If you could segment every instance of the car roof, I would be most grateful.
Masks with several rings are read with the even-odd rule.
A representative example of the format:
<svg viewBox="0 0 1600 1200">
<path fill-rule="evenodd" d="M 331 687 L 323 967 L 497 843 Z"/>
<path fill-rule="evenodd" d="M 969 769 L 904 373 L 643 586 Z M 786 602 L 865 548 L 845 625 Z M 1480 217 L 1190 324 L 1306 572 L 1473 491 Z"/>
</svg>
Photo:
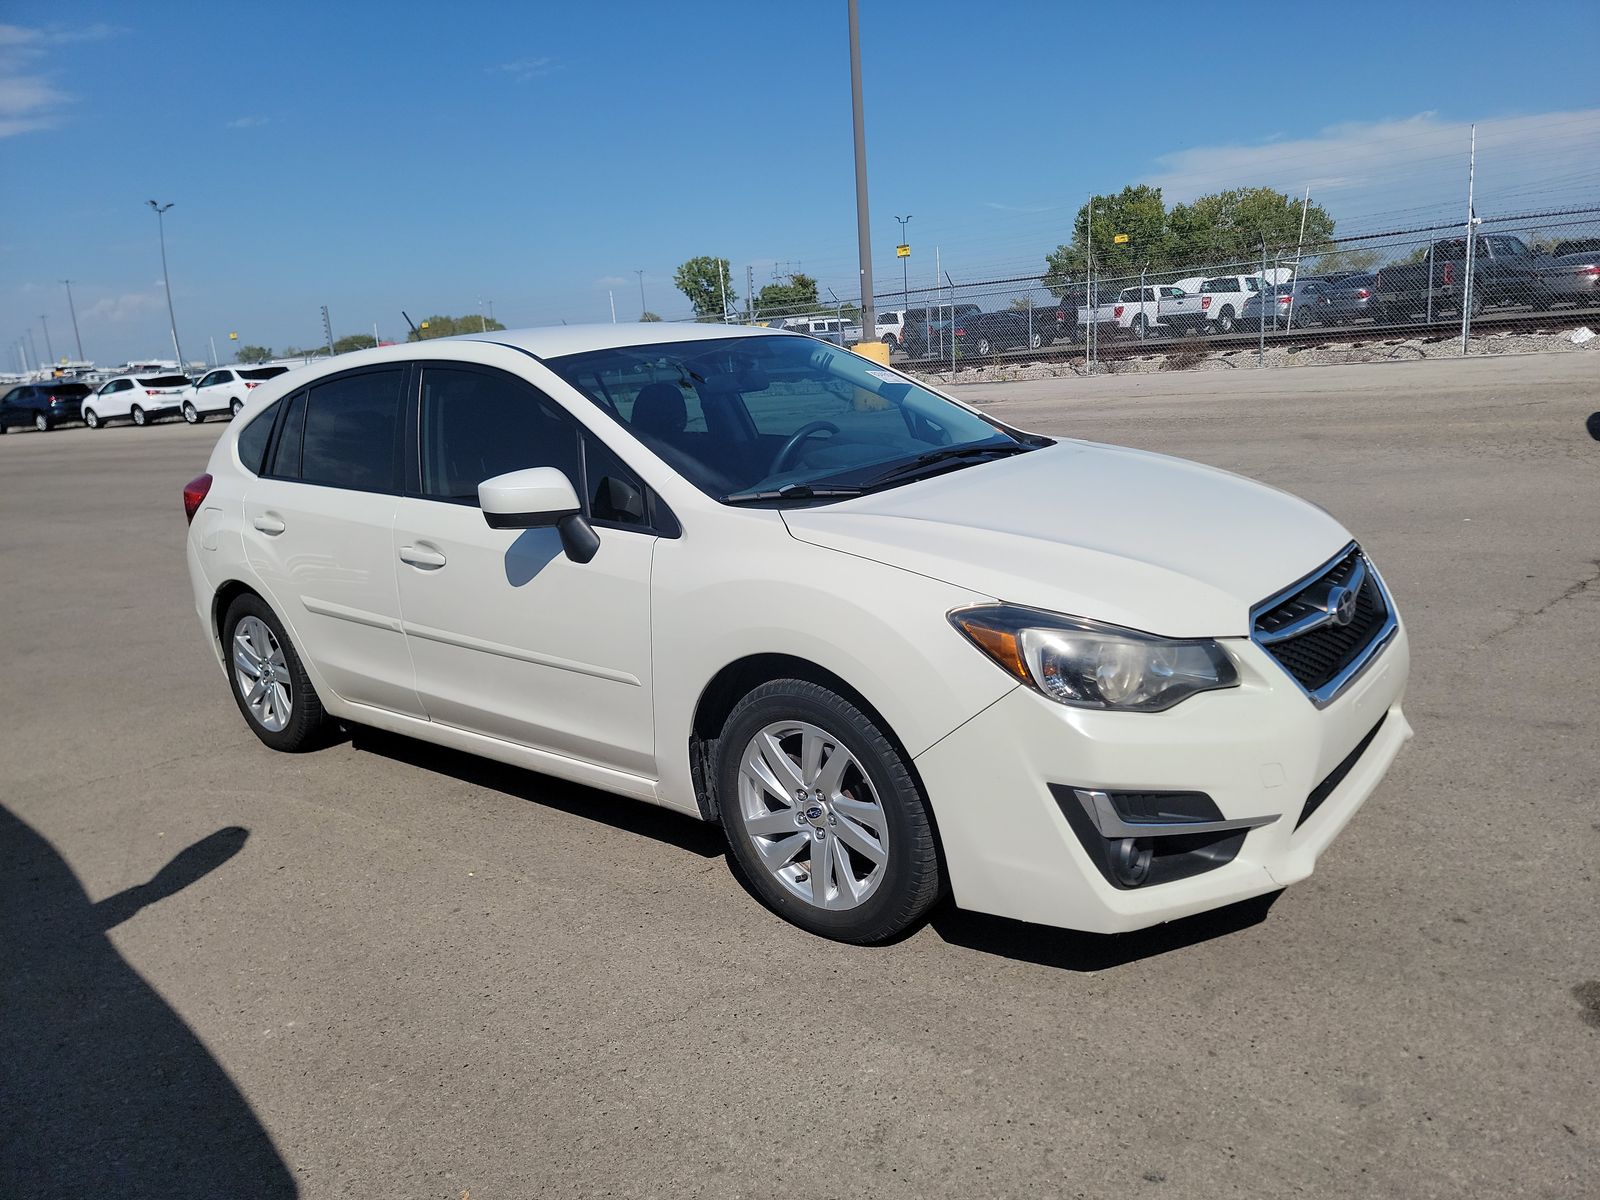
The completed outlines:
<svg viewBox="0 0 1600 1200">
<path fill-rule="evenodd" d="M 685 341 L 751 336 L 771 336 L 784 331 L 758 327 L 700 323 L 643 322 L 639 323 L 575 325 L 486 332 L 438 340 L 479 341 L 504 345 L 525 351 L 542 359 L 597 350 Z M 407 350 L 419 348 L 422 343 L 406 343 Z"/>
</svg>

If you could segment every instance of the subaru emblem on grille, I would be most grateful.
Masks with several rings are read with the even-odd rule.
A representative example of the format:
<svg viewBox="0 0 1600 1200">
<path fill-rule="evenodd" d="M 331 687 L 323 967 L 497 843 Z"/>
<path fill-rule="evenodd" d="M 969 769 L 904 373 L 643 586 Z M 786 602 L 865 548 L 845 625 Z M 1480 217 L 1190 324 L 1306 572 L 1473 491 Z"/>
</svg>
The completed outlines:
<svg viewBox="0 0 1600 1200">
<path fill-rule="evenodd" d="M 1329 595 L 1329 609 L 1335 623 L 1340 626 L 1348 626 L 1355 618 L 1357 602 L 1357 592 L 1348 588 L 1342 588 Z"/>
</svg>

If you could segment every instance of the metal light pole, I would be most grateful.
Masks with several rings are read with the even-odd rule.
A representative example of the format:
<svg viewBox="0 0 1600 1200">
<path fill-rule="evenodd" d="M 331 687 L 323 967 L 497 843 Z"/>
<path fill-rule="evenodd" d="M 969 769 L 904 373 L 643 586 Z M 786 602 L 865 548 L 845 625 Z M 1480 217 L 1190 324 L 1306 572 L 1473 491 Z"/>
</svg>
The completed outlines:
<svg viewBox="0 0 1600 1200">
<path fill-rule="evenodd" d="M 83 362 L 84 358 L 72 294 L 70 288 L 70 280 L 62 280 L 66 288 L 69 305 L 69 311 L 71 315 L 77 349 L 78 361 Z"/>
<path fill-rule="evenodd" d="M 1471 128 L 1471 144 L 1469 156 L 1468 205 L 1466 256 L 1461 308 L 1461 351 L 1463 356 L 1467 355 L 1470 334 L 1477 219 L 1475 215 L 1474 198 L 1476 130 L 1474 122 Z M 1430 275 L 1430 290 L 1432 284 Z"/>
<path fill-rule="evenodd" d="M 56 362 L 48 331 L 47 314 L 40 314 L 41 323 L 47 348 L 47 362 L 52 365 Z"/>
<path fill-rule="evenodd" d="M 637 269 L 635 272 L 638 277 L 641 303 L 641 319 L 647 310 L 643 279 L 644 273 L 644 269 Z"/>
<path fill-rule="evenodd" d="M 848 23 L 855 159 L 856 197 L 863 339 L 874 337 L 876 328 L 871 257 L 871 244 L 868 202 L 866 155 L 861 75 L 858 0 L 848 0 Z"/>
<path fill-rule="evenodd" d="M 903 308 L 908 308 L 908 278 L 909 252 L 902 257 L 903 279 Z M 908 214 L 904 217 L 896 216 L 895 219 L 901 224 L 901 232 L 900 245 L 908 247 L 906 227 L 913 216 Z"/>
<path fill-rule="evenodd" d="M 177 370 L 182 374 L 184 367 L 184 362 L 177 332 L 164 243 L 164 213 L 174 206 L 174 202 L 169 202 L 163 205 L 154 200 L 148 200 L 147 204 L 158 217 L 158 234 L 160 241 L 164 283 L 169 311 L 169 318 L 171 335 L 177 360 Z"/>
</svg>

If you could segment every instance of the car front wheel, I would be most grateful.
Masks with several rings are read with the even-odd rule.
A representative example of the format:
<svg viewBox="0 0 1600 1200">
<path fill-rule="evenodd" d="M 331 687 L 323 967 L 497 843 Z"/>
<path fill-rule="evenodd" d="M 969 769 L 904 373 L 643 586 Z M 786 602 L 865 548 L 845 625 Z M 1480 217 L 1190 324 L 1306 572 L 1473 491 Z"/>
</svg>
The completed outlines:
<svg viewBox="0 0 1600 1200">
<path fill-rule="evenodd" d="M 84 409 L 82 414 L 86 426 L 91 429 L 99 429 L 102 423 L 96 412 L 91 409 Z"/>
<path fill-rule="evenodd" d="M 788 679 L 766 683 L 746 696 L 732 711 L 713 749 L 714 777 L 720 817 L 734 863 L 761 899 L 776 913 L 802 928 L 830 939 L 863 944 L 883 942 L 905 932 L 925 917 L 944 889 L 928 806 L 900 751 L 873 720 L 842 696 L 811 682 Z"/>
<path fill-rule="evenodd" d="M 192 403 L 185 402 L 182 409 L 182 414 L 185 422 L 193 425 L 201 422 L 202 418 Z"/>
<path fill-rule="evenodd" d="M 228 663 L 228 673 L 234 698 L 249 727 L 264 744 L 275 750 L 294 752 L 315 748 L 321 741 L 328 724 L 326 713 L 280 620 L 260 597 L 247 593 L 234 600 L 224 617 L 222 642 Z"/>
</svg>

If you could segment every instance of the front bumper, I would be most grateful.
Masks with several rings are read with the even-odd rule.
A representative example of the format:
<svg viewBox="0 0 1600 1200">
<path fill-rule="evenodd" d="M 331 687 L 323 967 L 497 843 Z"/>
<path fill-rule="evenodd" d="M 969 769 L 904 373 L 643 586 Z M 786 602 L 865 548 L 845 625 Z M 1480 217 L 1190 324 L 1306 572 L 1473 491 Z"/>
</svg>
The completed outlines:
<svg viewBox="0 0 1600 1200">
<path fill-rule="evenodd" d="M 1401 707 L 1409 666 L 1409 649 L 1403 624 L 1388 647 L 1328 706 L 1319 710 L 1265 652 L 1249 640 L 1226 641 L 1240 671 L 1240 687 L 1195 696 L 1162 714 L 1113 713 L 1067 708 L 1024 688 L 1016 688 L 916 759 L 934 811 L 956 901 L 960 907 L 1048 925 L 1105 933 L 1123 932 L 1198 913 L 1269 892 L 1309 876 L 1317 859 L 1376 787 L 1412 732 Z M 1230 862 L 1191 876 L 1129 889 L 1115 887 L 1095 864 L 1057 799 L 1064 790 L 1205 792 L 1228 821 L 1276 815 L 1276 821 L 1248 830 Z M 1375 735 L 1302 822 L 1308 799 L 1376 728 Z"/>
</svg>

